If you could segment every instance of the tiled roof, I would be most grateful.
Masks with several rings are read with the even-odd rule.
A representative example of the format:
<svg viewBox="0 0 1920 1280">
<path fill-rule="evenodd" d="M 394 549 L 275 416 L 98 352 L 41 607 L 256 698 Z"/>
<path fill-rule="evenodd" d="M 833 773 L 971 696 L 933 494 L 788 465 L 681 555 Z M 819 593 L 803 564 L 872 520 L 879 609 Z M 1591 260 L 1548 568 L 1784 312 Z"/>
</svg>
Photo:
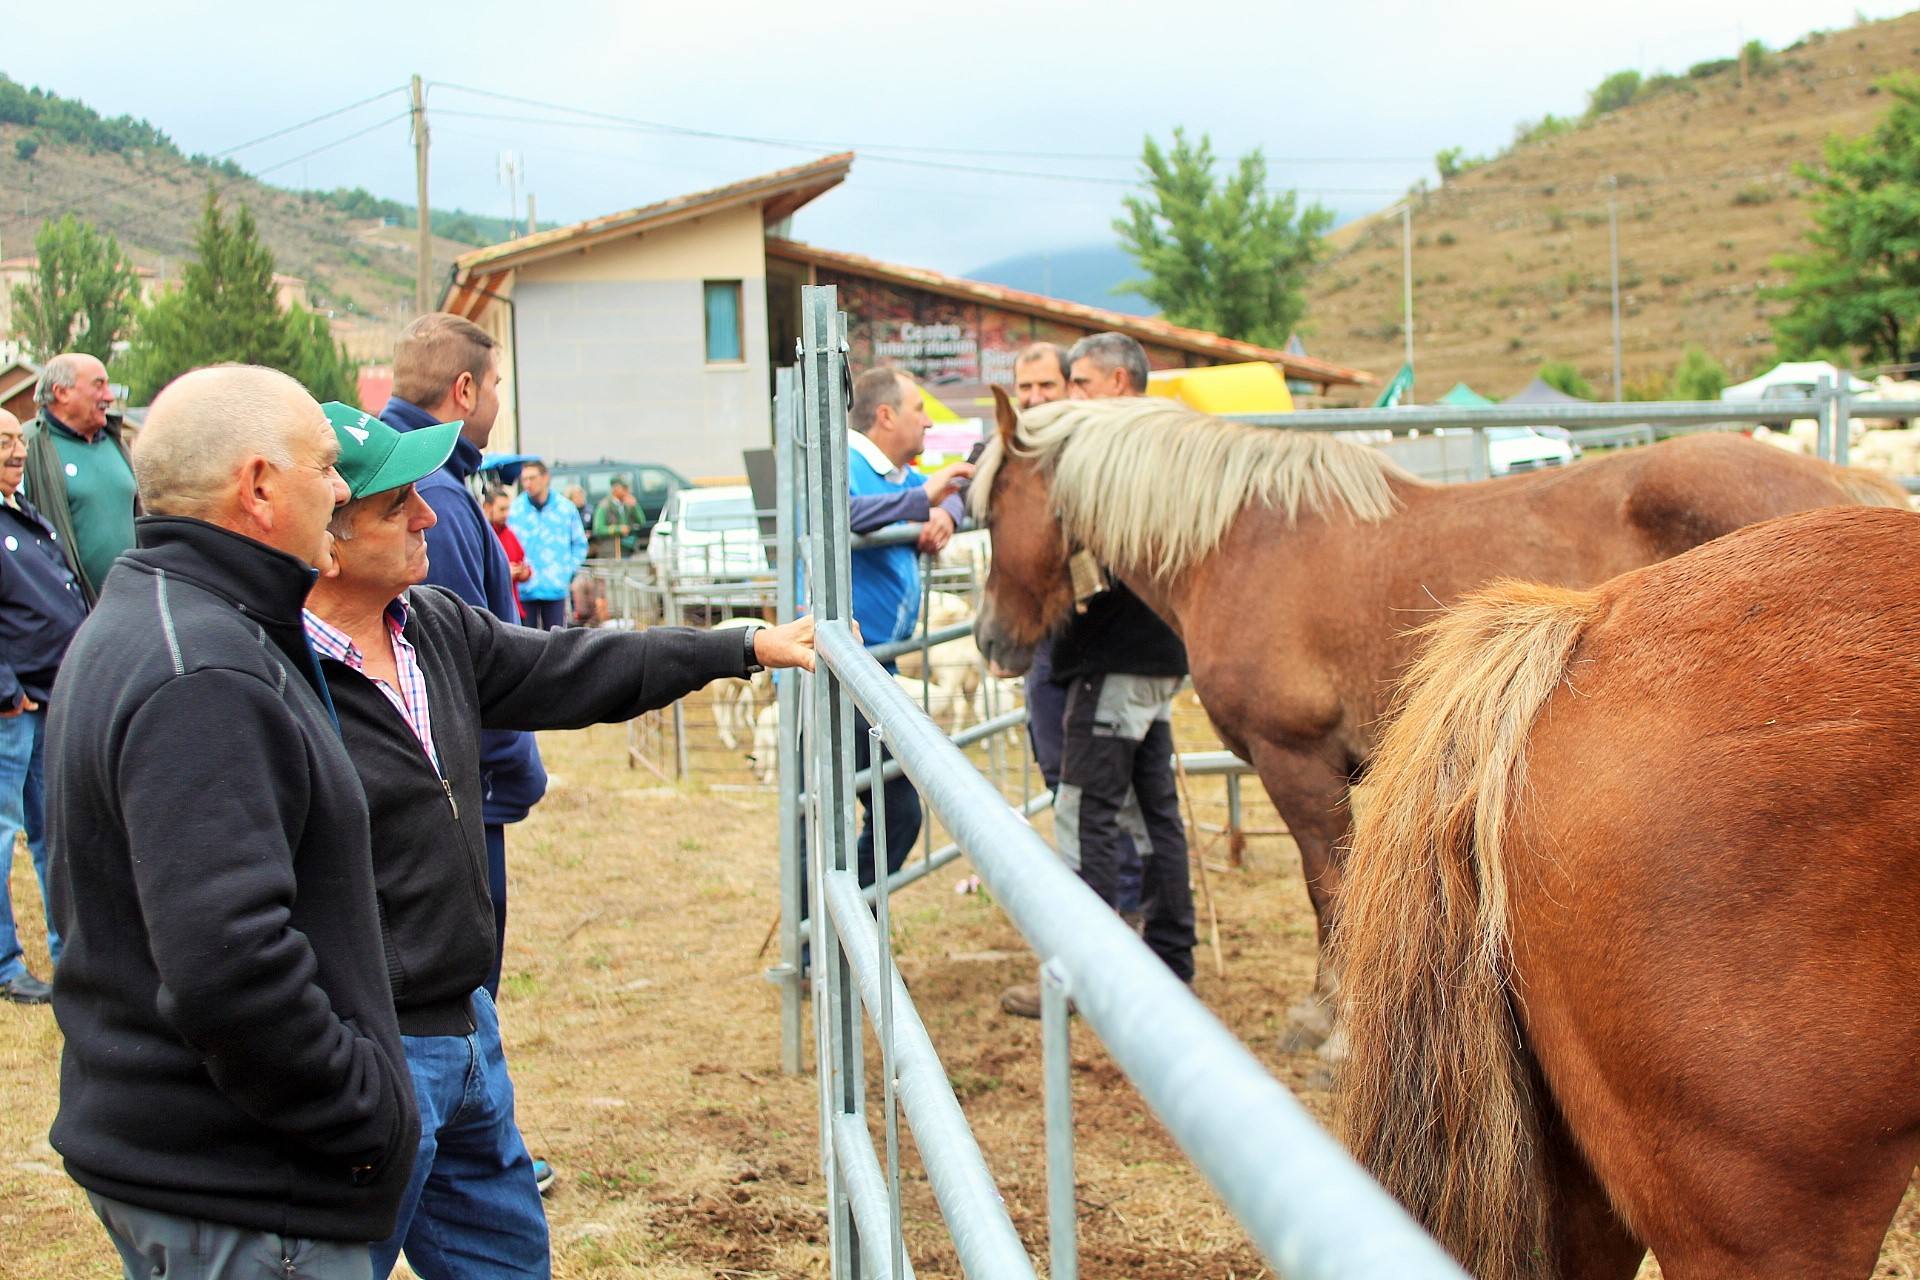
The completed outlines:
<svg viewBox="0 0 1920 1280">
<path fill-rule="evenodd" d="M 1365 385 L 1379 380 L 1366 371 L 1173 324 L 1162 319 L 1137 316 L 920 268 L 888 263 L 861 255 L 825 249 L 799 242 L 769 237 L 766 250 L 770 256 L 884 281 L 1050 319 L 1096 331 L 1109 330 L 1124 333 L 1141 341 L 1226 361 L 1261 361 L 1278 365 L 1291 377 L 1328 385 Z"/>
</svg>

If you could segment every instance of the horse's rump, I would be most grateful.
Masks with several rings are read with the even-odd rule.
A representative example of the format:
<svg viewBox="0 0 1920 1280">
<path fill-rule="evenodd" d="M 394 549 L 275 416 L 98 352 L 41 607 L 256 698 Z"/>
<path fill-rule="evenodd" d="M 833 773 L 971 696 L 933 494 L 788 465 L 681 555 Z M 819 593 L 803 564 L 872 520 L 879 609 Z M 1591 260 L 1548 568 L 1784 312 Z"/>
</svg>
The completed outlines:
<svg viewBox="0 0 1920 1280">
<path fill-rule="evenodd" d="M 1920 978 L 1914 927 L 1920 794 L 1909 763 L 1920 746 L 1920 607 L 1910 582 L 1920 555 L 1920 518 L 1886 511 L 1822 510 L 1763 524 L 1583 593 L 1504 583 L 1475 594 L 1427 629 L 1428 645 L 1407 680 L 1403 711 L 1382 737 L 1358 823 L 1337 936 L 1350 1054 L 1342 1080 L 1347 1134 L 1356 1154 L 1475 1275 L 1500 1280 L 1558 1275 L 1555 1203 L 1535 1082 L 1543 1082 L 1624 1231 L 1659 1248 L 1754 1233 L 1754 1216 L 1851 1259 L 1892 1183 L 1889 1216 L 1913 1164 L 1912 995 Z M 1855 1215 L 1808 1231 L 1823 1194 Z M 1849 974 L 1844 1000 L 1819 983 L 1833 970 Z M 1828 1036 L 1837 1053 L 1795 1041 Z M 1593 1009 L 1631 1010 L 1611 1024 Z"/>
</svg>

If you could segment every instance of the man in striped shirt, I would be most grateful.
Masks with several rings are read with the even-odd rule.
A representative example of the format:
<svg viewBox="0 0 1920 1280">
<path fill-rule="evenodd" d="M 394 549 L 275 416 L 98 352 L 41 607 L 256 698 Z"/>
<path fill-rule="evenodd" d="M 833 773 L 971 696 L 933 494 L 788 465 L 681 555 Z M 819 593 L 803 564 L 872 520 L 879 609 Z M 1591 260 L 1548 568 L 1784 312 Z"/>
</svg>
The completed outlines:
<svg viewBox="0 0 1920 1280">
<path fill-rule="evenodd" d="M 481 730 L 563 728 L 632 718 L 723 677 L 743 677 L 762 667 L 812 666 L 811 621 L 741 632 L 659 627 L 642 632 L 579 629 L 547 631 L 508 625 L 445 589 L 423 585 L 430 564 L 425 533 L 437 517 L 414 484 L 438 469 L 454 446 L 461 424 L 437 424 L 403 433 L 343 405 L 326 406 L 341 447 L 339 469 L 352 497 L 332 522 L 339 573 L 315 584 L 305 619 L 369 806 L 375 884 L 399 1029 L 421 1114 L 420 1150 L 394 1235 L 371 1250 L 374 1273 L 385 1278 L 403 1247 L 413 1270 L 427 1280 L 550 1275 L 547 1229 L 533 1166 L 516 1124 L 494 1002 L 484 986 L 495 951 L 482 807 Z"/>
</svg>

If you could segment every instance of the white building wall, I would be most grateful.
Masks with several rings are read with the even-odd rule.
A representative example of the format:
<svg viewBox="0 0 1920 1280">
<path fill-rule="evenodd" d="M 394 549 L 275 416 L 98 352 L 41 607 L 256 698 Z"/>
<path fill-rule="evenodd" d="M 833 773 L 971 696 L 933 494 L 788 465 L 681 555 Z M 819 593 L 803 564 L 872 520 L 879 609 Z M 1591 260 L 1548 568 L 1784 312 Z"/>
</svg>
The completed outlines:
<svg viewBox="0 0 1920 1280">
<path fill-rule="evenodd" d="M 569 463 L 606 458 L 665 463 L 696 479 L 744 475 L 742 450 L 769 447 L 771 439 L 763 235 L 758 209 L 749 209 L 668 229 L 521 270 L 514 285 L 522 451 Z M 741 281 L 745 360 L 711 366 L 705 360 L 704 283 L 707 279 Z"/>
</svg>

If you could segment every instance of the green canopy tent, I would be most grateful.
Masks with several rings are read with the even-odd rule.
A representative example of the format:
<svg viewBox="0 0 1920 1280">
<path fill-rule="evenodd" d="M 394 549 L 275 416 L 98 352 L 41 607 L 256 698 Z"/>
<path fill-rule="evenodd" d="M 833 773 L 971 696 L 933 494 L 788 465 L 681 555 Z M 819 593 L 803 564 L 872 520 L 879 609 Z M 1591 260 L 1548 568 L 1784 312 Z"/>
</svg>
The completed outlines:
<svg viewBox="0 0 1920 1280">
<path fill-rule="evenodd" d="M 1463 382 L 1459 382 L 1439 399 L 1439 404 L 1457 407 L 1479 407 L 1492 405 L 1496 402 L 1475 391 Z"/>
</svg>

